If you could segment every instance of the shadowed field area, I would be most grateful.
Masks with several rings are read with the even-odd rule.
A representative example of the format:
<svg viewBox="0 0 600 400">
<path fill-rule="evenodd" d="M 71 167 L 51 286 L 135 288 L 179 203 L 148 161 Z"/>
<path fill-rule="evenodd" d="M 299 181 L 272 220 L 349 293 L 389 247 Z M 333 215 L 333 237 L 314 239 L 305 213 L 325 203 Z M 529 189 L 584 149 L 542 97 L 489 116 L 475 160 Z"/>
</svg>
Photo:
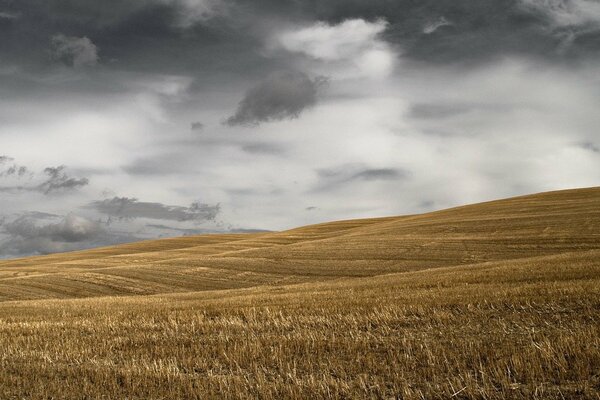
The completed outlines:
<svg viewBox="0 0 600 400">
<path fill-rule="evenodd" d="M 325 398 L 600 399 L 600 187 L 545 193 L 455 208 L 421 215 L 328 223 L 274 233 L 200 236 L 152 241 L 93 250 L 0 262 L 0 398 L 64 399 L 105 398 L 155 399 L 252 398 Z"/>
</svg>

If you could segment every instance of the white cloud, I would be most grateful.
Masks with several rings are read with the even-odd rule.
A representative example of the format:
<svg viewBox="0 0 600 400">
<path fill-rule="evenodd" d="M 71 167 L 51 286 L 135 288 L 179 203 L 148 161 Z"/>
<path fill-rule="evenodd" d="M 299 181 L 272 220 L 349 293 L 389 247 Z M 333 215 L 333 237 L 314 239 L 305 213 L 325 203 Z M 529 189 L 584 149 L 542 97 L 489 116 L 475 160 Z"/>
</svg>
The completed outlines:
<svg viewBox="0 0 600 400">
<path fill-rule="evenodd" d="M 444 26 L 449 26 L 453 24 L 443 16 L 438 19 L 432 22 L 427 23 L 424 27 L 423 29 L 423 33 L 427 34 L 431 34 L 435 32 L 440 28 Z"/>
<path fill-rule="evenodd" d="M 324 70 L 334 76 L 343 77 L 358 77 L 381 78 L 389 76 L 393 69 L 396 57 L 395 53 L 387 43 L 379 37 L 385 30 L 388 23 L 384 20 L 378 20 L 371 22 L 361 19 L 351 19 L 336 25 L 332 25 L 322 22 L 299 28 L 288 30 L 278 34 L 272 47 L 283 49 L 290 52 L 302 54 L 328 67 Z"/>
</svg>

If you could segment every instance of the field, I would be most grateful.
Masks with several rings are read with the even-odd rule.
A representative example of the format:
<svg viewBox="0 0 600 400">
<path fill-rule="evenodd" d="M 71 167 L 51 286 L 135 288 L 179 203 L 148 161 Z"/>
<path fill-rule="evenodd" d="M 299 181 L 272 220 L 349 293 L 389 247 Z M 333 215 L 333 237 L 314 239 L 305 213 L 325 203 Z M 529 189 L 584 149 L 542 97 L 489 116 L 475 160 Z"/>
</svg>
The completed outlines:
<svg viewBox="0 0 600 400">
<path fill-rule="evenodd" d="M 461 207 L 420 215 L 334 222 L 274 233 L 201 236 L 159 240 L 85 251 L 0 262 L 0 399 L 192 399 L 221 398 L 240 399 L 323 398 L 448 399 L 600 399 L 600 187 L 538 194 Z"/>
</svg>

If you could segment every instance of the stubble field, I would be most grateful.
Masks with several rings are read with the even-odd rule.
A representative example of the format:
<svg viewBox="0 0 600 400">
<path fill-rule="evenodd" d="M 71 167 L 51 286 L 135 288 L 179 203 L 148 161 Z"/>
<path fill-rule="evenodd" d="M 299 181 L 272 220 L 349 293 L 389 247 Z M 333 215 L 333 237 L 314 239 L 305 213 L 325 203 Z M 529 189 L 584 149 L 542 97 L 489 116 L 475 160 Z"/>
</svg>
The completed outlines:
<svg viewBox="0 0 600 400">
<path fill-rule="evenodd" d="M 98 399 L 311 398 L 600 399 L 600 187 L 547 193 L 462 207 L 421 215 L 328 223 L 277 233 L 203 236 L 147 242 L 65 254 L 0 262 L 0 399 Z"/>
</svg>

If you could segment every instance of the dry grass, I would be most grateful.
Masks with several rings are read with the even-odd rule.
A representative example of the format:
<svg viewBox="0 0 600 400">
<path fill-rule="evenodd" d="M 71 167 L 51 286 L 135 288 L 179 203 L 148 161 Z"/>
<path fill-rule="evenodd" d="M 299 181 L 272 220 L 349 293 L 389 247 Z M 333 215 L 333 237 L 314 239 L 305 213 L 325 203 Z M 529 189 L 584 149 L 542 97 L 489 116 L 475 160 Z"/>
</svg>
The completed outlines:
<svg viewBox="0 0 600 400">
<path fill-rule="evenodd" d="M 343 222 L 308 227 L 282 233 L 151 242 L 131 246 L 4 262 L 0 269 L 0 345 L 0 399 L 100 399 L 309 398 L 600 399 L 600 188 L 544 194 L 471 206 L 419 216 Z"/>
</svg>

